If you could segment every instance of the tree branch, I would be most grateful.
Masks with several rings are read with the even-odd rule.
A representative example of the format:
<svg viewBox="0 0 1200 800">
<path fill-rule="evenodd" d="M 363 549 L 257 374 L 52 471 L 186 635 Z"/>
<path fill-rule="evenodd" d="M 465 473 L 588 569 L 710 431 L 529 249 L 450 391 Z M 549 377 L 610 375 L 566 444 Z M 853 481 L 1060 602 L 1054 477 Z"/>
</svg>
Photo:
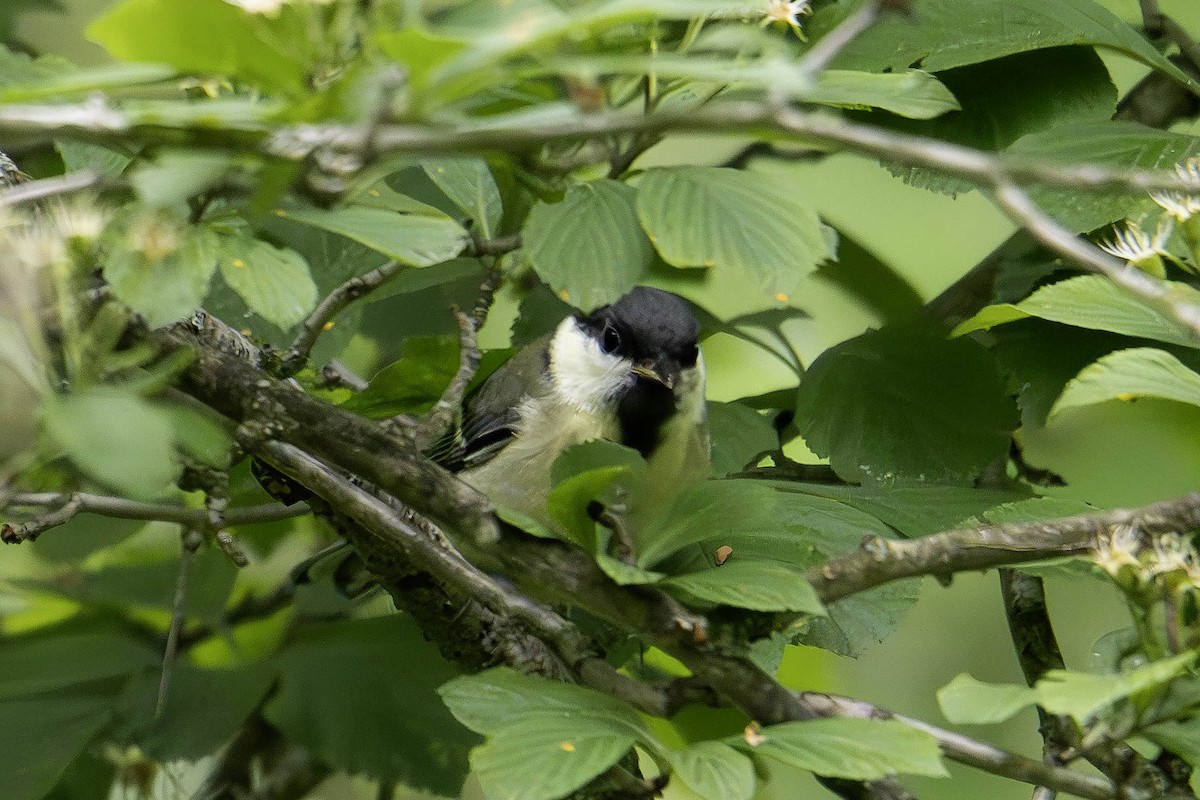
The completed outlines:
<svg viewBox="0 0 1200 800">
<path fill-rule="evenodd" d="M 623 112 L 601 112 L 532 127 L 498 124 L 476 129 L 414 124 L 387 124 L 376 129 L 374 142 L 379 152 L 446 153 L 470 151 L 522 152 L 549 142 L 598 138 L 617 134 L 710 131 L 756 135 L 776 134 L 831 148 L 841 147 L 888 161 L 931 169 L 989 186 L 1008 181 L 1090 191 L 1171 189 L 1180 191 L 1197 189 L 1170 170 L 1124 169 L 1092 164 L 1066 165 L 985 151 L 922 136 L 905 134 L 850 121 L 825 112 L 802 111 L 770 102 L 727 100 L 692 109 L 657 110 L 646 115 Z M 208 146 L 244 149 L 248 145 L 273 158 L 299 162 L 321 149 L 357 151 L 363 140 L 363 125 L 317 124 L 221 131 L 170 124 L 157 118 L 153 124 L 107 106 L 62 104 L 42 106 L 10 105 L 0 107 L 0 136 L 32 135 L 47 139 L 66 136 L 127 141 L 130 137 L 151 141 L 165 136 L 178 145 L 181 134 L 203 135 Z"/>
<path fill-rule="evenodd" d="M 824 717 L 851 717 L 896 720 L 936 738 L 946 758 L 989 773 L 1037 786 L 1043 786 L 1092 800 L 1149 800 L 1151 794 L 1123 787 L 1119 790 L 1107 780 L 1082 774 L 1066 768 L 1049 765 L 937 727 L 916 719 L 893 713 L 863 701 L 811 692 L 799 694 L 800 699 L 814 714 Z"/>
<path fill-rule="evenodd" d="M 0 525 L 0 541 L 12 544 L 34 539 L 46 530 L 65 523 L 80 513 L 91 513 L 107 517 L 123 519 L 168 522 L 208 531 L 212 517 L 209 509 L 196 509 L 170 504 L 146 503 L 116 497 L 82 493 L 13 493 L 0 507 L 35 507 L 52 509 L 47 513 L 25 523 L 6 522 Z M 220 517 L 222 527 L 233 527 L 278 521 L 308 514 L 308 507 L 302 503 L 290 507 L 277 504 L 228 509 Z"/>
<path fill-rule="evenodd" d="M 1013 183 L 1001 182 L 995 186 L 993 195 L 998 206 L 1046 247 L 1071 259 L 1087 270 L 1102 275 L 1149 306 L 1174 319 L 1190 331 L 1200 345 L 1200 307 L 1181 300 L 1172 293 L 1170 284 L 1113 257 L 1078 236 L 1039 209 L 1029 196 Z"/>
<path fill-rule="evenodd" d="M 280 374 L 284 376 L 294 375 L 306 364 L 313 347 L 322 333 L 332 327 L 332 319 L 352 303 L 383 286 L 402 271 L 406 266 L 392 259 L 385 264 L 364 274 L 352 277 L 331 291 L 300 324 L 299 330 L 290 347 L 282 354 Z"/>
<path fill-rule="evenodd" d="M 1074 516 L 1046 521 L 993 525 L 953 530 L 917 539 L 893 540 L 870 536 L 857 551 L 836 557 L 809 570 L 807 577 L 824 603 L 830 603 L 892 581 L 925 575 L 948 576 L 958 572 L 979 570 L 1062 556 L 1084 554 L 1094 546 L 1096 535 L 1121 525 L 1135 525 L 1142 533 L 1182 533 L 1200 528 L 1200 491 L 1182 497 L 1137 508 Z"/>
</svg>

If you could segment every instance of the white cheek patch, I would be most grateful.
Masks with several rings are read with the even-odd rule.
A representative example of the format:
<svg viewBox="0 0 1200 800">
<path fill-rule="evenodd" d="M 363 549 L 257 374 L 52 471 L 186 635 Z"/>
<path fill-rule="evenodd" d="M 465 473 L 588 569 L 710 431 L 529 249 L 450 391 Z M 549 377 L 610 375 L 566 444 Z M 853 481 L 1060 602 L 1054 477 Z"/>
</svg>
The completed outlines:
<svg viewBox="0 0 1200 800">
<path fill-rule="evenodd" d="M 604 353 L 596 340 L 581 329 L 574 318 L 568 317 L 559 326 L 552 340 L 549 353 L 554 380 L 553 386 L 561 401 L 586 411 L 595 412 L 611 401 L 632 379 L 632 361 Z"/>
</svg>

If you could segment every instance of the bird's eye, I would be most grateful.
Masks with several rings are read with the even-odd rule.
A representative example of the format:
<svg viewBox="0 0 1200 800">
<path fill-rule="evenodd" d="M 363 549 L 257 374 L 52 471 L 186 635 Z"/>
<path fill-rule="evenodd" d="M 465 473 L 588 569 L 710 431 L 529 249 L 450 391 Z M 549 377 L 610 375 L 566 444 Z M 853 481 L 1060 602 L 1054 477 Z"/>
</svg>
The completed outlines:
<svg viewBox="0 0 1200 800">
<path fill-rule="evenodd" d="M 699 356 L 699 351 L 697 346 L 693 344 L 684 350 L 680 358 L 680 366 L 684 368 L 689 368 L 695 365 Z"/>
<path fill-rule="evenodd" d="M 601 342 L 602 350 L 606 353 L 612 353 L 620 347 L 621 339 L 617 330 L 611 326 L 606 326 L 603 332 Z"/>
</svg>

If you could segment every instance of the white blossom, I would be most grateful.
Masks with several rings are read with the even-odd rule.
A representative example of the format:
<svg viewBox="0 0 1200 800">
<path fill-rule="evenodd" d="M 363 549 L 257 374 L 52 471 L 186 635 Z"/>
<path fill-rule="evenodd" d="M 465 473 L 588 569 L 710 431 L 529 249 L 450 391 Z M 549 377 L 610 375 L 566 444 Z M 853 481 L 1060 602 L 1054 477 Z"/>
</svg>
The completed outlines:
<svg viewBox="0 0 1200 800">
<path fill-rule="evenodd" d="M 1172 231 L 1172 225 L 1170 217 L 1160 219 L 1153 234 L 1147 232 L 1135 221 L 1128 221 L 1124 227 L 1115 229 L 1112 240 L 1097 243 L 1101 249 L 1119 258 L 1132 262 L 1137 263 L 1166 254 L 1165 245 Z"/>
</svg>

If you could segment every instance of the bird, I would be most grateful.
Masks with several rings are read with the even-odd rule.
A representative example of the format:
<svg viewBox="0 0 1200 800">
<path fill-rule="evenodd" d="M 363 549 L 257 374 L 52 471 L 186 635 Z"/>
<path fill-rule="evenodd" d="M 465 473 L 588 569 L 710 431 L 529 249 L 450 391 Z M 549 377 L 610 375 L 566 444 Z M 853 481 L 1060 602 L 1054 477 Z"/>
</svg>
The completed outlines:
<svg viewBox="0 0 1200 800">
<path fill-rule="evenodd" d="M 467 401 L 462 418 L 458 477 L 487 496 L 496 505 L 545 522 L 546 501 L 551 488 L 551 468 L 556 458 L 574 445 L 591 440 L 609 440 L 637 450 L 648 462 L 642 485 L 658 487 L 645 495 L 668 498 L 670 487 L 681 487 L 706 476 L 710 470 L 704 361 L 698 345 L 699 324 L 689 305 L 674 293 L 639 285 L 612 303 L 586 313 L 569 314 L 548 335 L 528 344 L 494 372 Z"/>
<path fill-rule="evenodd" d="M 676 295 L 651 287 L 636 287 L 615 301 L 587 313 L 568 314 L 550 333 L 524 346 L 467 397 L 457 429 L 434 445 L 426 455 L 489 498 L 494 505 L 554 529 L 545 505 L 551 489 L 551 468 L 557 458 L 574 445 L 593 440 L 613 441 L 636 450 L 648 462 L 637 488 L 637 515 L 650 514 L 685 487 L 708 476 L 711 470 L 703 357 L 698 346 L 699 325 L 688 304 Z M 361 593 L 363 565 L 342 539 L 294 567 L 291 583 L 309 583 L 318 564 L 334 563 L 339 591 Z M 276 497 L 294 483 L 258 462 L 255 475 Z M 288 490 L 288 504 L 310 496 L 301 486 L 298 493 Z"/>
</svg>

